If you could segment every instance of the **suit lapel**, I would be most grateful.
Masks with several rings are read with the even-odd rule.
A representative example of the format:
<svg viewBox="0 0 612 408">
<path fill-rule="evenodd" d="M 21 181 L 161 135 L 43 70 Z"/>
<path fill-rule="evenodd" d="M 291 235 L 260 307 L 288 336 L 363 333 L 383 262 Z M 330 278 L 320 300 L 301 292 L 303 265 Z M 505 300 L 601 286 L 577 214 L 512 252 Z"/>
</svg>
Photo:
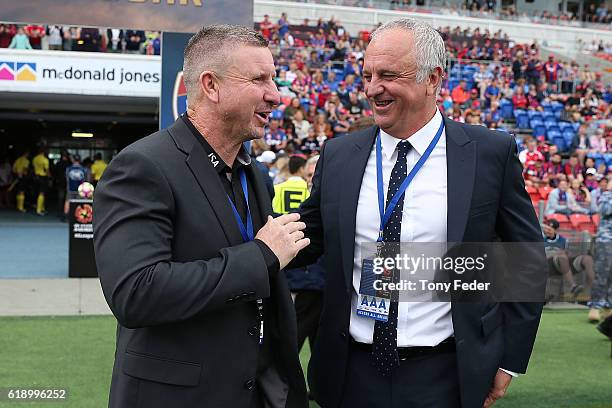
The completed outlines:
<svg viewBox="0 0 612 408">
<path fill-rule="evenodd" d="M 202 146 L 195 138 L 181 118 L 179 118 L 168 130 L 174 141 L 178 149 L 187 155 L 185 161 L 190 170 L 211 206 L 230 245 L 237 245 L 243 242 L 243 239 L 228 201 L 227 195 L 217 173 L 213 167 Z"/>
<path fill-rule="evenodd" d="M 373 127 L 360 133 L 352 135 L 344 136 L 353 139 L 351 143 L 346 150 L 344 158 L 341 160 L 343 172 L 338 175 L 339 184 L 342 189 L 340 195 L 338 220 L 343 220 L 340 223 L 340 240 L 342 259 L 347 293 L 352 289 L 352 277 L 354 256 L 356 218 L 357 208 L 362 181 L 365 170 L 378 129 L 378 127 Z"/>
<path fill-rule="evenodd" d="M 466 227 L 474 184 L 476 163 L 476 141 L 471 140 L 460 125 L 452 120 L 444 117 L 446 128 L 446 136 L 447 174 L 447 227 L 447 240 L 452 243 L 462 241 Z"/>
</svg>

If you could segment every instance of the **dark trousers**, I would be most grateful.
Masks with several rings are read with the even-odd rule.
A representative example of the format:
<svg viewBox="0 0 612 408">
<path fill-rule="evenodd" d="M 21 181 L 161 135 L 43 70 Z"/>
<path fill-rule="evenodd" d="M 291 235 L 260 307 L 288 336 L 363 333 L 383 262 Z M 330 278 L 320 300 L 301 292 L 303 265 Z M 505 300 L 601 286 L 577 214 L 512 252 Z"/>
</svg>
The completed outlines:
<svg viewBox="0 0 612 408">
<path fill-rule="evenodd" d="M 323 292 L 315 290 L 305 290 L 296 292 L 295 302 L 294 303 L 297 321 L 298 343 L 298 349 L 300 351 L 306 339 L 308 339 L 311 350 L 312 350 L 316 336 L 320 318 L 323 302 Z"/>
<path fill-rule="evenodd" d="M 341 408 L 461 408 L 456 356 L 456 352 L 442 353 L 412 358 L 400 361 L 400 365 L 390 377 L 383 377 L 371 364 L 371 354 L 357 347 L 351 342 L 348 364 Z"/>
</svg>

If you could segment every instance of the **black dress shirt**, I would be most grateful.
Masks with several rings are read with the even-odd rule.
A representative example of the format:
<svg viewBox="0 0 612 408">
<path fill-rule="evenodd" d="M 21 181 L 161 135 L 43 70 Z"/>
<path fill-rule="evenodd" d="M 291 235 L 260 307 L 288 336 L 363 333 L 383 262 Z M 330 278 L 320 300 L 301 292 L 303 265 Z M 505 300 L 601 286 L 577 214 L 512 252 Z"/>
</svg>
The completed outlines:
<svg viewBox="0 0 612 408">
<path fill-rule="evenodd" d="M 187 117 L 183 115 L 183 119 L 195 137 L 202 145 L 214 168 L 217 172 L 228 197 L 232 200 L 243 222 L 246 226 L 247 212 L 247 208 L 245 199 L 240 180 L 240 171 L 251 164 L 251 158 L 242 146 L 232 166 L 227 165 L 214 150 L 199 131 L 195 127 Z M 247 172 L 247 179 L 249 198 L 249 206 L 253 222 L 255 232 L 264 225 L 266 220 L 261 219 L 259 208 L 252 185 L 253 181 L 249 179 Z M 278 258 L 264 242 L 258 239 L 253 240 L 259 247 L 262 252 L 264 258 L 270 275 L 278 273 L 280 266 Z"/>
</svg>

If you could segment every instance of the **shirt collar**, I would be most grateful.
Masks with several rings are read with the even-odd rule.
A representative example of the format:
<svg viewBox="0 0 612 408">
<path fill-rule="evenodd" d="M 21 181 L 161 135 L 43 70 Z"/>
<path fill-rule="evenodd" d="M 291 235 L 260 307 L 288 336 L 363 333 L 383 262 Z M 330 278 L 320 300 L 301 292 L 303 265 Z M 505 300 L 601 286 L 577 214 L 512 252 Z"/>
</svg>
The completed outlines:
<svg viewBox="0 0 612 408">
<path fill-rule="evenodd" d="M 429 145 L 433 139 L 443 119 L 440 112 L 437 108 L 435 113 L 431 120 L 420 129 L 407 139 L 408 141 L 420 156 L 423 155 Z M 382 152 L 386 159 L 390 160 L 396 149 L 397 145 L 402 139 L 394 137 L 381 129 L 380 132 L 381 138 Z"/>
<path fill-rule="evenodd" d="M 207 156 L 209 157 L 214 168 L 219 173 L 229 173 L 242 166 L 247 166 L 251 164 L 251 158 L 243 144 L 238 152 L 235 163 L 234 169 L 230 168 L 219 156 L 206 140 L 204 136 L 197 130 L 185 113 L 181 117 L 196 139 L 200 142 L 204 149 Z"/>
</svg>

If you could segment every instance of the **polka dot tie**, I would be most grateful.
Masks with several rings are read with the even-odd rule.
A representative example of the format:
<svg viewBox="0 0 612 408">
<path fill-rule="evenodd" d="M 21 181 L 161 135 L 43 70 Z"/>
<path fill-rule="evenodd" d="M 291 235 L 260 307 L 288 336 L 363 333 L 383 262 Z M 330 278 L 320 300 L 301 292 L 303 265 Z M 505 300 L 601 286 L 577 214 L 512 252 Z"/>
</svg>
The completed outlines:
<svg viewBox="0 0 612 408">
<path fill-rule="evenodd" d="M 397 352 L 397 328 L 398 306 L 397 301 L 391 301 L 389 308 L 388 322 L 375 321 L 372 349 L 372 364 L 385 376 L 390 375 L 394 369 L 399 366 L 399 360 Z M 392 198 L 396 193 L 407 175 L 407 166 L 406 157 L 412 146 L 408 141 L 402 141 L 397 145 L 398 157 L 392 171 L 389 183 L 386 202 L 387 207 Z M 400 242 L 402 216 L 404 204 L 404 195 L 402 195 L 392 213 L 388 223 L 384 226 L 383 236 L 386 243 Z M 386 257 L 393 257 L 398 249 L 398 245 L 384 245 L 382 255 Z M 399 274 L 393 270 L 393 282 L 399 282 Z"/>
</svg>

